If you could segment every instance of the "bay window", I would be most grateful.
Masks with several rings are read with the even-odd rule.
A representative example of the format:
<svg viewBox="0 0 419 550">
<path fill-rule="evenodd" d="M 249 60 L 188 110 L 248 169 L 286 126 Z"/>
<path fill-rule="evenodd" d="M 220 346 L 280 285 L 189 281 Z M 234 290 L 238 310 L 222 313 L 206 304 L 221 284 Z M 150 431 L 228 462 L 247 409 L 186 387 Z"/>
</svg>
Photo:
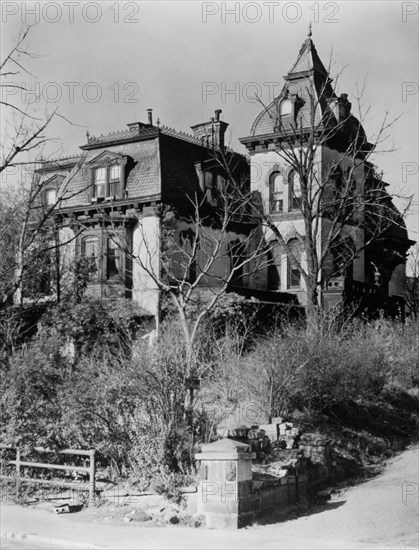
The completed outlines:
<svg viewBox="0 0 419 550">
<path fill-rule="evenodd" d="M 80 256 L 84 263 L 88 276 L 88 281 L 94 283 L 100 282 L 119 283 L 124 280 L 125 266 L 122 239 L 123 235 L 119 233 L 109 233 L 105 231 L 96 230 L 91 232 L 81 240 L 80 247 Z"/>
</svg>

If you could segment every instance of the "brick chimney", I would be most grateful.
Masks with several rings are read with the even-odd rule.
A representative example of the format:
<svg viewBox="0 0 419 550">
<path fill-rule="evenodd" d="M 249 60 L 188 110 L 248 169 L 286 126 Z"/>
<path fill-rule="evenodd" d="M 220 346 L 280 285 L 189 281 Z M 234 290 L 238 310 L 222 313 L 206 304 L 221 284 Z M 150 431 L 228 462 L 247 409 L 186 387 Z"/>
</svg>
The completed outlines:
<svg viewBox="0 0 419 550">
<path fill-rule="evenodd" d="M 225 147 L 225 133 L 229 123 L 220 120 L 221 109 L 217 109 L 215 112 L 215 117 L 211 117 L 210 121 L 191 126 L 191 128 L 195 136 L 200 139 L 203 145 L 214 148 L 214 147 L 222 149 Z"/>
</svg>

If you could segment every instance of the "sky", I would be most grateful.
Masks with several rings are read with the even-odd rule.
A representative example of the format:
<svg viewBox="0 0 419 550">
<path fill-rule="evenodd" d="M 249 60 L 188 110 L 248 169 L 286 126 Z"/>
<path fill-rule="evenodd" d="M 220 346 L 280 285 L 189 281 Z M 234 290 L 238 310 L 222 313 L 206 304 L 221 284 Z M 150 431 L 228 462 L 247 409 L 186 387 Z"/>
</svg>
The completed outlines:
<svg viewBox="0 0 419 550">
<path fill-rule="evenodd" d="M 32 25 L 25 47 L 33 56 L 24 56 L 24 65 L 30 74 L 22 72 L 9 78 L 31 90 L 32 94 L 17 93 L 6 98 L 22 105 L 27 100 L 40 118 L 57 107 L 64 118 L 56 119 L 47 130 L 47 138 L 55 138 L 45 146 L 44 157 L 77 154 L 79 146 L 86 143 L 86 132 L 95 135 L 126 129 L 126 123 L 147 120 L 147 109 L 152 107 L 154 121 L 181 131 L 190 131 L 190 126 L 210 119 L 216 109 L 222 109 L 221 119 L 229 123 L 228 138 L 232 147 L 243 153 L 247 152 L 238 139 L 248 135 L 253 121 L 261 109 L 255 94 L 266 104 L 280 93 L 284 76 L 292 65 L 312 23 L 312 38 L 324 64 L 331 67 L 331 78 L 337 77 L 337 93 L 348 93 L 354 115 L 358 115 L 357 90 L 364 89 L 361 100 L 364 127 L 371 142 L 389 111 L 388 121 L 396 120 L 389 130 L 389 139 L 378 148 L 383 150 L 372 159 L 384 173 L 390 192 L 401 196 L 413 195 L 413 204 L 406 221 L 411 239 L 418 240 L 418 97 L 418 4 L 413 1 L 354 1 L 330 2 L 303 1 L 213 2 L 190 1 L 93 2 L 80 0 L 63 2 L 20 2 L 2 1 L 1 6 L 1 54 L 2 60 L 14 44 L 23 26 Z M 2 112 L 2 135 L 9 122 L 7 113 Z M 11 172 L 3 177 L 11 181 L 17 176 Z"/>
</svg>

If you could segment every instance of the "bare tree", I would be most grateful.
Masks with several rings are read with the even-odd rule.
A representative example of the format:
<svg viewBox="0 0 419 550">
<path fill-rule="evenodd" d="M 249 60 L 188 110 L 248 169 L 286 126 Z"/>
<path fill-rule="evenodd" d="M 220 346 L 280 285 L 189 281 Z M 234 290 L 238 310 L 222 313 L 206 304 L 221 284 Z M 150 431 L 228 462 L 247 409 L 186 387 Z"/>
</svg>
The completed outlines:
<svg viewBox="0 0 419 550">
<path fill-rule="evenodd" d="M 17 78 L 29 77 L 33 76 L 27 68 L 26 64 L 28 60 L 35 59 L 39 56 L 29 51 L 26 46 L 27 39 L 32 27 L 28 26 L 22 29 L 14 46 L 0 63 L 0 107 L 2 115 L 2 140 L 0 164 L 0 173 L 8 169 L 27 166 L 36 162 L 33 157 L 34 154 L 39 156 L 42 146 L 51 141 L 51 137 L 47 137 L 45 132 L 54 119 L 58 117 L 67 120 L 56 108 L 39 117 L 36 107 L 37 100 L 27 101 L 27 85 L 23 82 L 16 82 Z"/>
<path fill-rule="evenodd" d="M 169 207 L 161 206 L 156 210 L 160 220 L 158 234 L 146 233 L 140 218 L 141 234 L 141 244 L 136 247 L 115 238 L 116 231 L 111 231 L 116 245 L 147 275 L 147 281 L 143 280 L 144 290 L 154 290 L 160 294 L 160 299 L 167 295 L 175 309 L 183 332 L 187 358 L 187 373 L 193 375 L 195 344 L 203 321 L 214 308 L 231 285 L 239 285 L 254 272 L 266 267 L 266 250 L 259 226 L 249 223 L 250 206 L 248 197 L 246 202 L 226 180 L 224 189 L 219 189 L 215 198 L 209 203 L 206 197 L 190 199 L 189 214 L 179 215 Z"/>
<path fill-rule="evenodd" d="M 7 189 L 1 192 L 0 221 L 0 248 L 3 260 L 1 268 L 0 299 L 0 309 L 13 303 L 17 305 L 22 304 L 25 295 L 33 299 L 42 298 L 51 294 L 55 295 L 59 288 L 58 282 L 59 272 L 59 249 L 70 243 L 77 235 L 72 236 L 66 239 L 59 238 L 55 214 L 63 197 L 68 197 L 67 187 L 79 166 L 77 162 L 74 168 L 66 178 L 67 182 L 53 191 L 52 199 L 46 195 L 46 184 L 39 181 L 40 174 L 35 174 L 29 190 L 23 186 L 16 189 Z M 60 160 L 51 163 L 56 169 L 60 171 Z"/>
<path fill-rule="evenodd" d="M 27 87 L 23 81 L 25 77 L 33 77 L 28 69 L 29 61 L 38 57 L 27 49 L 27 42 L 31 27 L 26 27 L 20 32 L 15 45 L 0 63 L 0 104 L 2 120 L 2 133 L 0 165 L 2 176 L 2 186 L 0 190 L 0 248 L 2 260 L 0 270 L 0 310 L 13 304 L 22 305 L 25 294 L 36 300 L 48 294 L 55 294 L 56 288 L 52 288 L 58 275 L 58 249 L 65 244 L 59 240 L 54 214 L 63 198 L 68 196 L 67 182 L 78 168 L 77 157 L 68 169 L 68 159 L 52 161 L 42 158 L 44 146 L 54 140 L 48 134 L 53 120 L 58 117 L 67 120 L 56 108 L 39 116 L 37 100 L 31 102 L 26 100 Z M 43 168 L 62 174 L 55 185 L 49 187 L 52 192 L 47 196 L 46 178 L 42 178 L 41 172 Z"/>
</svg>

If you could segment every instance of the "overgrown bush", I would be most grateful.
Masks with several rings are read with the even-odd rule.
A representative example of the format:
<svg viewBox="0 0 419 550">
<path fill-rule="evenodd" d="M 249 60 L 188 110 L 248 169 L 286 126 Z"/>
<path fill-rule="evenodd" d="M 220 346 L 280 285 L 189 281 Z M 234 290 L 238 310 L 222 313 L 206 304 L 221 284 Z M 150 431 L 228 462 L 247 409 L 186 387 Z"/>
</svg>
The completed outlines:
<svg viewBox="0 0 419 550">
<path fill-rule="evenodd" d="M 14 447 L 18 446 L 24 449 L 37 445 L 55 447 L 62 445 L 64 441 L 61 436 L 59 396 L 65 380 L 68 365 L 58 352 L 57 348 L 47 341 L 36 341 L 30 343 L 11 358 L 8 364 L 8 368 L 3 369 L 1 380 L 1 397 L 0 406 L 2 422 L 1 438 L 3 443 Z"/>
<path fill-rule="evenodd" d="M 246 358 L 244 374 L 250 394 L 253 398 L 269 400 L 270 415 L 283 415 L 306 408 L 323 413 L 337 403 L 347 403 L 361 399 L 368 400 L 376 400 L 382 393 L 387 383 L 395 377 L 403 381 L 406 389 L 415 382 L 413 373 L 417 371 L 419 351 L 418 344 L 418 327 L 397 325 L 388 321 L 367 325 L 355 321 L 341 325 L 337 331 L 332 325 L 322 331 L 309 331 L 293 326 L 288 327 L 267 340 L 258 342 L 255 350 Z"/>
<path fill-rule="evenodd" d="M 147 340 L 134 339 L 128 315 L 117 317 L 115 308 L 111 313 L 99 303 L 90 301 L 67 312 L 61 308 L 53 312 L 45 319 L 36 338 L 12 358 L 2 380 L 1 410 L 4 421 L 1 436 L 3 443 L 28 448 L 37 445 L 53 448 L 96 448 L 101 466 L 106 466 L 112 478 L 128 478 L 146 488 L 153 479 L 168 480 L 168 486 L 173 487 L 170 476 L 175 473 L 181 477 L 193 470 L 190 418 L 187 398 L 185 349 L 177 324 L 164 325 L 158 345 L 151 348 Z M 65 346 L 68 334 L 79 345 L 77 362 L 68 354 Z M 65 325 L 66 315 L 68 319 L 67 329 Z"/>
<path fill-rule="evenodd" d="M 418 342 L 419 325 L 411 323 L 403 325 L 382 320 L 369 324 L 330 318 L 320 318 L 318 326 L 309 328 L 283 322 L 262 337 L 254 331 L 253 316 L 244 313 L 237 299 L 214 312 L 222 325 L 215 328 L 212 320 L 202 326 L 194 352 L 194 367 L 201 380 L 198 404 L 191 413 L 187 379 L 191 374 L 180 324 L 168 316 L 161 326 L 158 341 L 153 345 L 137 336 L 138 327 L 124 303 L 114 303 L 112 308 L 101 302 L 87 299 L 82 302 L 67 302 L 51 310 L 43 319 L 37 335 L 10 356 L 2 372 L 1 412 L 2 416 L 1 438 L 3 443 L 26 448 L 37 445 L 56 448 L 69 447 L 97 449 L 100 463 L 114 480 L 124 478 L 144 489 L 151 486 L 176 498 L 178 486 L 195 470 L 193 457 L 197 444 L 210 438 L 219 419 L 218 412 L 229 410 L 244 402 L 253 402 L 268 416 L 304 417 L 313 419 L 332 418 L 337 422 L 359 413 L 364 420 L 370 414 L 371 424 L 378 425 L 379 407 L 402 409 L 407 402 L 402 392 L 418 386 L 419 356 Z M 73 342 L 77 351 L 77 361 L 68 352 L 68 342 Z"/>
<path fill-rule="evenodd" d="M 114 300 L 112 304 L 96 299 L 85 297 L 82 302 L 72 301 L 65 301 L 53 307 L 43 316 L 39 328 L 39 339 L 55 340 L 57 346 L 66 346 L 70 341 L 74 347 L 77 356 L 82 357 L 92 354 L 97 355 L 103 350 L 105 354 L 130 355 L 132 341 L 140 329 L 135 317 L 135 311 L 131 302 L 124 300 Z"/>
<path fill-rule="evenodd" d="M 405 325 L 384 320 L 367 324 L 357 320 L 346 321 L 341 317 L 325 316 L 314 329 L 295 324 L 281 324 L 273 334 L 254 340 L 254 347 L 249 351 L 242 348 L 240 334 L 234 332 L 219 340 L 215 347 L 218 353 L 216 374 L 207 385 L 207 402 L 213 399 L 224 402 L 224 409 L 241 402 L 255 402 L 267 417 L 292 415 L 297 411 L 311 411 L 312 415 L 329 413 L 339 407 L 359 401 L 374 402 L 386 395 L 390 383 L 406 390 L 418 384 L 419 358 L 419 325 L 411 323 Z"/>
</svg>

